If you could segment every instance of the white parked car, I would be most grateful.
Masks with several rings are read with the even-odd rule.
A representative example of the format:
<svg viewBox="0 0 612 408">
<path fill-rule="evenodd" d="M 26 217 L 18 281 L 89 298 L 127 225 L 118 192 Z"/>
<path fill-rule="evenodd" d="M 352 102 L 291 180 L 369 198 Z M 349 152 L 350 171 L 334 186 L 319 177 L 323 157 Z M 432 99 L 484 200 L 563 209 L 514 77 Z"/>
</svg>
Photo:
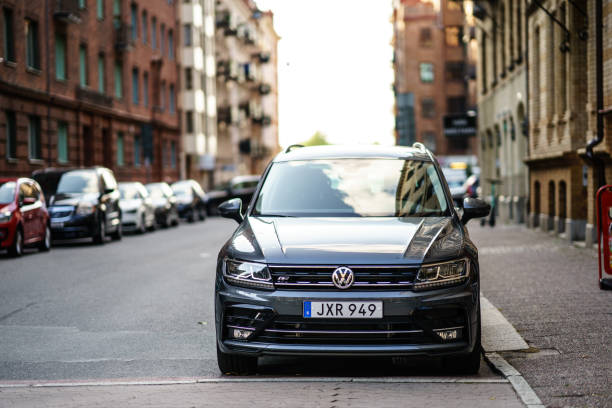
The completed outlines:
<svg viewBox="0 0 612 408">
<path fill-rule="evenodd" d="M 147 190 L 141 182 L 123 182 L 119 183 L 120 197 L 121 218 L 122 226 L 124 231 L 136 231 L 143 234 L 147 229 L 151 230 L 155 230 L 155 211 Z"/>
</svg>

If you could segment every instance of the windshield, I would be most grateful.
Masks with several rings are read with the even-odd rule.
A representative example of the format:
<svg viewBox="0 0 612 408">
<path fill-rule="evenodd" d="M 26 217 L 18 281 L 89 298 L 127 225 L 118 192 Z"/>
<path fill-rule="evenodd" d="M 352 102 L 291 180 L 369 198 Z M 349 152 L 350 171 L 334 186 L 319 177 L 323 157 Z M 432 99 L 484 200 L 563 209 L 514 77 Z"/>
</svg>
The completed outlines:
<svg viewBox="0 0 612 408">
<path fill-rule="evenodd" d="M 186 183 L 176 183 L 172 185 L 172 189 L 175 195 L 180 196 L 191 196 L 192 192 L 192 190 L 190 184 Z"/>
<path fill-rule="evenodd" d="M 83 170 L 85 171 L 71 171 L 63 174 L 59 182 L 56 193 L 58 194 L 63 193 L 75 193 L 79 194 L 84 193 L 94 193 L 98 192 L 98 182 L 95 171 Z"/>
<path fill-rule="evenodd" d="M 393 217 L 446 215 L 448 208 L 443 186 L 432 163 L 415 160 L 383 159 L 331 159 L 327 160 L 295 161 L 274 163 L 267 176 L 255 205 L 253 215 L 270 216 L 379 216 Z"/>
<path fill-rule="evenodd" d="M 129 184 L 120 184 L 119 186 L 120 198 L 123 199 L 135 199 L 139 198 L 138 195 L 138 190 L 136 186 L 137 185 Z"/>
<path fill-rule="evenodd" d="M 12 181 L 11 181 L 0 184 L 0 204 L 7 204 L 13 202 L 15 195 L 16 183 Z"/>
</svg>

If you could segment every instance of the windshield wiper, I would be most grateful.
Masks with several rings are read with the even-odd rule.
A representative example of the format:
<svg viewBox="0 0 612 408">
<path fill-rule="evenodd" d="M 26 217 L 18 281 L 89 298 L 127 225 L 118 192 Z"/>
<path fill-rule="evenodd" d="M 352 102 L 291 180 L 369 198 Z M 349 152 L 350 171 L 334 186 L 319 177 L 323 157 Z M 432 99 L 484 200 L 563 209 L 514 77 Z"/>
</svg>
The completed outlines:
<svg viewBox="0 0 612 408">
<path fill-rule="evenodd" d="M 282 214 L 267 213 L 265 214 L 260 213 L 256 213 L 251 215 L 261 217 L 289 217 L 294 218 L 296 217 L 292 215 Z"/>
</svg>

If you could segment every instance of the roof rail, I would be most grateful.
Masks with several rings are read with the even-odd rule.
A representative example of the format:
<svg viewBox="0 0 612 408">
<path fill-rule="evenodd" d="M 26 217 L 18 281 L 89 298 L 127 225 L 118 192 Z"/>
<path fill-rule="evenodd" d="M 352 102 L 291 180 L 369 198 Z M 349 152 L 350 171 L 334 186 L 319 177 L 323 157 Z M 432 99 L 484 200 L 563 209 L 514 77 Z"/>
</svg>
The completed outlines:
<svg viewBox="0 0 612 408">
<path fill-rule="evenodd" d="M 303 145 L 299 144 L 293 144 L 291 145 L 285 149 L 285 153 L 289 153 L 292 150 L 296 148 L 300 148 L 304 147 Z"/>
<path fill-rule="evenodd" d="M 435 160 L 432 153 L 424 144 L 419 142 L 415 142 L 412 147 L 420 150 L 421 151 L 426 153 L 432 161 L 436 161 Z"/>
<path fill-rule="evenodd" d="M 416 143 L 413 143 L 412 147 L 418 149 L 422 151 L 426 151 L 428 150 L 424 144 L 419 142 L 414 142 Z"/>
</svg>

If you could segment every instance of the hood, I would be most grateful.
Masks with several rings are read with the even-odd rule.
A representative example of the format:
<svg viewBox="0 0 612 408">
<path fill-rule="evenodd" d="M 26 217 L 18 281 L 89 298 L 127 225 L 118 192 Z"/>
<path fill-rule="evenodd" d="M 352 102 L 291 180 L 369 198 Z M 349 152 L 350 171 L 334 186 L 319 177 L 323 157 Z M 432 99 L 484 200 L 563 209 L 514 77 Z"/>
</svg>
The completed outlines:
<svg viewBox="0 0 612 408">
<path fill-rule="evenodd" d="M 166 207 L 167 203 L 169 206 L 169 200 L 165 198 L 161 197 L 157 197 L 159 198 L 151 198 L 151 202 L 152 204 L 155 208 Z"/>
<path fill-rule="evenodd" d="M 120 199 L 119 204 L 119 205 L 122 210 L 137 209 L 141 204 L 141 200 L 139 199 Z"/>
<path fill-rule="evenodd" d="M 83 194 L 71 193 L 68 194 L 64 193 L 53 194 L 50 198 L 48 206 L 76 206 L 82 202 L 93 202 L 97 201 L 97 194 L 93 193 L 81 193 Z"/>
<path fill-rule="evenodd" d="M 226 248 L 230 256 L 245 259 L 264 261 L 268 263 L 321 264 L 420 264 L 424 259 L 431 260 L 450 257 L 461 252 L 463 240 L 462 230 L 455 225 L 450 217 L 410 217 L 404 218 L 382 217 L 360 218 L 309 218 L 250 217 L 237 230 Z M 444 240 L 443 244 L 433 245 L 439 240 Z M 432 254 L 432 248 L 441 253 Z"/>
<path fill-rule="evenodd" d="M 14 211 L 15 207 L 13 202 L 9 202 L 11 203 L 1 204 L 0 205 L 0 212 L 9 211 Z"/>
</svg>

